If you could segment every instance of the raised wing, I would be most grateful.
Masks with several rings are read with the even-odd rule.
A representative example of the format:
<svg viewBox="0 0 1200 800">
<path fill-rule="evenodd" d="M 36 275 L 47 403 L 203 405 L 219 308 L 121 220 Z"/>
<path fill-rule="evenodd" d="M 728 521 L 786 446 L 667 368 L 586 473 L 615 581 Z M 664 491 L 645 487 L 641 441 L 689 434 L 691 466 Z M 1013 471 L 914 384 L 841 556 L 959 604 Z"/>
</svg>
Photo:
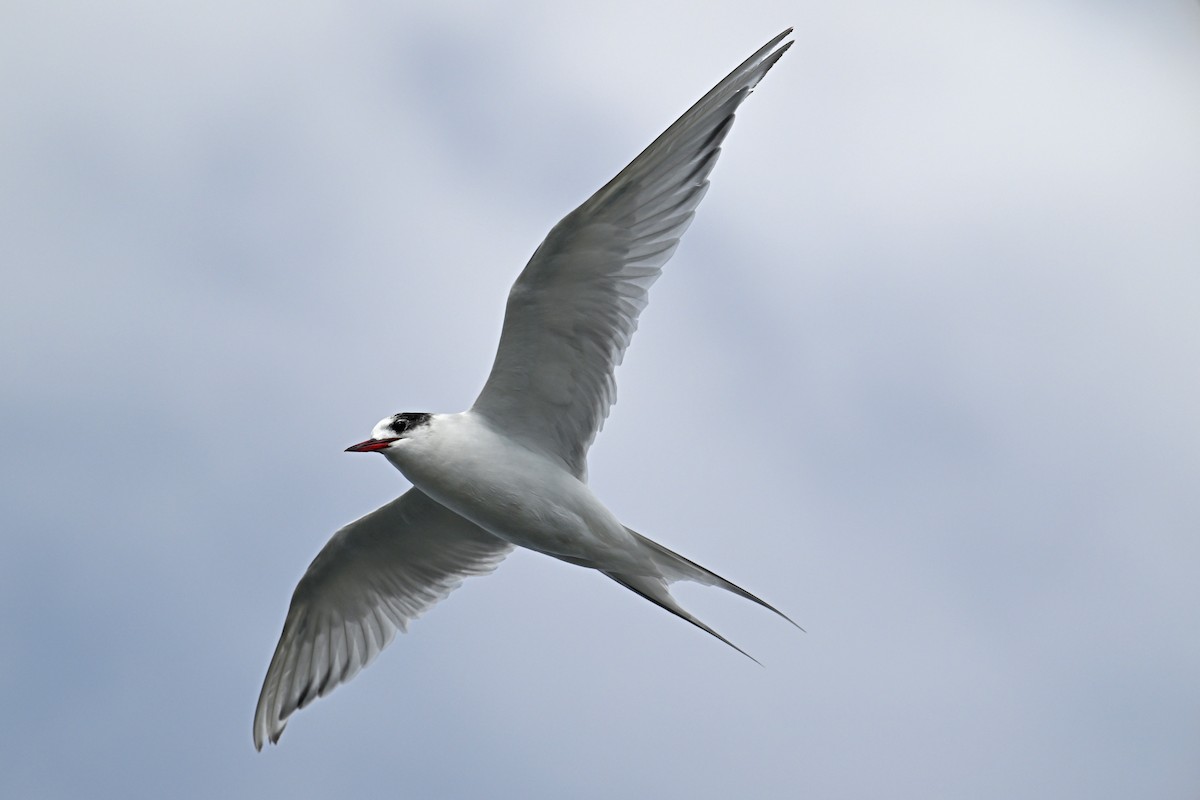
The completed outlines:
<svg viewBox="0 0 1200 800">
<path fill-rule="evenodd" d="M 524 444 L 558 458 L 578 477 L 585 477 L 587 451 L 617 395 L 613 373 L 634 333 L 649 289 L 676 248 L 708 186 L 708 178 L 739 105 L 792 42 L 780 44 L 792 31 L 788 29 L 761 48 L 702 98 L 612 180 L 552 228 L 510 290 L 500 342 L 492 371 L 472 409 Z"/>
<path fill-rule="evenodd" d="M 369 663 L 409 622 L 457 587 L 466 577 L 489 573 L 513 547 L 440 505 L 415 488 L 395 500 L 339 530 L 315 558 L 295 590 L 280 640 L 268 669 L 255 714 L 253 733 L 255 747 L 261 750 L 265 741 L 277 742 L 291 714 L 346 681 Z"/>
</svg>

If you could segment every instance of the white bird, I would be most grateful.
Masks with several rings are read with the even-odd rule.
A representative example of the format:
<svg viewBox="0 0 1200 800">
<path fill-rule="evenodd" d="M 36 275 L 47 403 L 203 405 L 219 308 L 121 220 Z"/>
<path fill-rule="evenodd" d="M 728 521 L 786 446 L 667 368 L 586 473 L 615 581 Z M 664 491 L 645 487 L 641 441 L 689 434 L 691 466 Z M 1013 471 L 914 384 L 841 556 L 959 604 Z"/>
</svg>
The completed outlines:
<svg viewBox="0 0 1200 800">
<path fill-rule="evenodd" d="M 414 485 L 402 496 L 336 532 L 298 583 L 258 701 L 252 731 L 256 748 L 278 740 L 291 714 L 354 676 L 411 621 L 471 576 L 491 572 L 515 545 L 594 569 L 746 654 L 677 604 L 667 586 L 680 579 L 723 588 L 787 617 L 754 595 L 623 525 L 586 485 L 586 454 L 615 399 L 614 371 L 631 339 L 651 286 L 674 251 L 709 185 L 708 178 L 740 104 L 791 44 L 789 28 L 757 51 L 703 97 L 604 187 L 552 228 L 510 290 L 497 356 L 484 388 L 469 411 L 455 414 L 400 413 L 378 422 L 368 439 L 347 451 L 381 453 Z"/>
</svg>

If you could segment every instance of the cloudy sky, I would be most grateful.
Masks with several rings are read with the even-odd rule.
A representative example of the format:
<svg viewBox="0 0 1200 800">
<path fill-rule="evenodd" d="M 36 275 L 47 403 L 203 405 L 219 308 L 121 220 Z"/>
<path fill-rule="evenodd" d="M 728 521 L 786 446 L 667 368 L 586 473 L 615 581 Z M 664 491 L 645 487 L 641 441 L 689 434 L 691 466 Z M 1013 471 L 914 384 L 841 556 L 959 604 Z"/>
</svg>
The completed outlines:
<svg viewBox="0 0 1200 800">
<path fill-rule="evenodd" d="M 745 1 L 702 15 L 693 3 L 641 0 L 573 8 L 561 3 L 10 3 L 0 13 L 0 436 L 0 679 L 0 797 L 747 797 L 1196 798 L 1200 788 L 1200 5 L 1186 0 L 990 0 L 814 3 Z M 296 581 L 332 531 L 407 487 L 381 459 L 340 452 L 395 410 L 461 410 L 475 397 L 492 357 L 507 288 L 549 227 L 613 174 L 736 63 L 789 24 L 797 42 L 741 110 L 695 224 L 659 282 L 619 377 L 621 397 L 591 455 L 592 486 L 624 521 L 776 603 L 809 631 L 803 635 L 762 609 L 711 589 L 679 587 L 685 604 L 766 664 L 763 669 L 600 576 L 530 553 L 515 553 L 494 576 L 466 583 L 352 682 L 294 717 L 279 746 L 257 754 L 250 743 L 253 705 Z"/>
</svg>

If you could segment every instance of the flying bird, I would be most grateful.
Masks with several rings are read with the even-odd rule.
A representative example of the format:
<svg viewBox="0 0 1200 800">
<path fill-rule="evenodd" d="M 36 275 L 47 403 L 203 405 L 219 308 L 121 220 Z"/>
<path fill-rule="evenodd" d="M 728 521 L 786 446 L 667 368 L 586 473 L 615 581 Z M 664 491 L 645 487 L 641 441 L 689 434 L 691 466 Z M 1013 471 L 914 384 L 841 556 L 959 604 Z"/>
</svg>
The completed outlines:
<svg viewBox="0 0 1200 800">
<path fill-rule="evenodd" d="M 413 619 L 456 588 L 466 577 L 490 573 L 516 545 L 597 571 L 746 654 L 675 602 L 667 586 L 681 580 L 719 587 L 787 617 L 763 600 L 626 526 L 593 494 L 586 482 L 586 454 L 616 398 L 614 371 L 630 342 L 651 287 L 676 248 L 709 186 L 708 178 L 740 105 L 791 44 L 789 28 L 762 47 L 707 93 L 613 179 L 553 227 L 510 289 L 494 367 L 472 408 L 460 413 L 399 413 L 379 421 L 368 438 L 347 451 L 380 453 L 413 484 L 405 494 L 338 531 L 318 554 L 296 587 L 257 705 L 253 726 L 254 747 L 277 742 L 291 714 L 354 676 Z"/>
</svg>

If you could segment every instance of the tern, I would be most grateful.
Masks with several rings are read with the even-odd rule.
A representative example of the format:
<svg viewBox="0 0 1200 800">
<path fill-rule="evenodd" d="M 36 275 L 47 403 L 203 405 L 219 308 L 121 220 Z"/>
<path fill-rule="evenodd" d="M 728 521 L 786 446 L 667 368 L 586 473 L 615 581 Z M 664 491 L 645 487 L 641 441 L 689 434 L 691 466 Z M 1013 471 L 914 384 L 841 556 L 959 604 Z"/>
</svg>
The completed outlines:
<svg viewBox="0 0 1200 800">
<path fill-rule="evenodd" d="M 258 700 L 253 726 L 254 747 L 277 742 L 291 714 L 357 674 L 414 618 L 446 596 L 467 577 L 491 572 L 514 547 L 527 548 L 601 573 L 747 655 L 676 602 L 667 587 L 681 579 L 724 589 L 788 618 L 772 606 L 725 579 L 625 526 L 592 492 L 586 482 L 586 454 L 616 398 L 614 372 L 630 342 L 651 287 L 676 248 L 708 188 L 708 178 L 740 105 L 791 44 L 789 28 L 754 53 L 686 112 L 612 180 L 554 226 L 510 289 L 494 366 L 472 408 L 460 413 L 399 413 L 379 421 L 368 438 L 347 451 L 380 453 L 413 484 L 405 494 L 338 531 L 314 559 L 296 588 Z"/>
</svg>

